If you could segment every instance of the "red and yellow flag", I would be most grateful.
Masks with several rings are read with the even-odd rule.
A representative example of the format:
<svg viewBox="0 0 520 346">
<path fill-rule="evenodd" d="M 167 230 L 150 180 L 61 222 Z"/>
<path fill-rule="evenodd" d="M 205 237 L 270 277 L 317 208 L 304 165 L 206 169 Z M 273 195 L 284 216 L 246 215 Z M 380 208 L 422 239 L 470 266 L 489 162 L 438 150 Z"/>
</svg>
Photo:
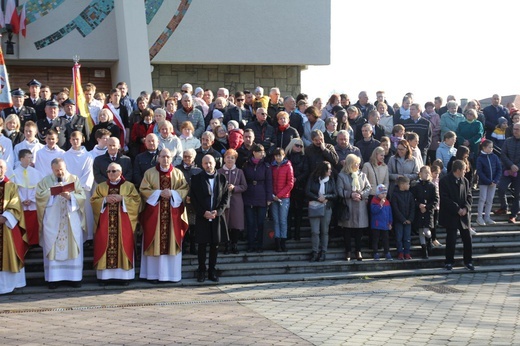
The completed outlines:
<svg viewBox="0 0 520 346">
<path fill-rule="evenodd" d="M 10 87 L 7 70 L 5 64 L 3 52 L 0 46 L 0 109 L 11 107 L 13 105 L 10 91 Z"/>
<path fill-rule="evenodd" d="M 80 66 L 77 62 L 74 65 L 72 70 L 73 74 L 73 80 L 71 89 L 73 98 L 76 104 L 76 113 L 83 117 L 87 118 L 87 124 L 89 132 L 93 129 L 94 123 L 90 114 L 89 110 L 82 87 L 80 71 L 81 64 Z"/>
</svg>

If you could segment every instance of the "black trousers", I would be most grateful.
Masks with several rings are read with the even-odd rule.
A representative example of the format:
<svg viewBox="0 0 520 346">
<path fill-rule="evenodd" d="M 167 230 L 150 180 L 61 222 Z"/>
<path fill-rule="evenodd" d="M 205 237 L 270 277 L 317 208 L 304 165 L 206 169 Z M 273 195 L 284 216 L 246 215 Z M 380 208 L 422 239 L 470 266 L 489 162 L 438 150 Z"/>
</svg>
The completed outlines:
<svg viewBox="0 0 520 346">
<path fill-rule="evenodd" d="M 376 253 L 378 252 L 379 244 L 379 240 L 381 237 L 384 251 L 385 254 L 389 253 L 389 231 L 387 230 L 372 229 L 371 231 L 372 239 L 372 248 L 375 254 Z"/>
<path fill-rule="evenodd" d="M 446 228 L 447 235 L 446 240 L 445 264 L 449 264 L 454 265 L 454 260 L 455 250 L 457 238 L 457 228 Z M 472 263 L 472 240 L 469 229 L 459 229 L 461 237 L 463 244 L 463 254 L 464 264 Z"/>
<path fill-rule="evenodd" d="M 205 266 L 206 259 L 207 247 L 208 243 L 198 243 L 198 269 L 201 273 L 206 271 L 206 264 Z M 209 271 L 215 271 L 217 261 L 218 251 L 218 244 L 213 244 L 209 243 Z"/>
<path fill-rule="evenodd" d="M 361 244 L 362 236 L 364 228 L 342 228 L 345 246 L 346 252 L 351 252 L 352 244 L 351 245 L 351 240 L 352 236 L 354 236 L 355 242 L 355 249 L 356 253 L 361 251 Z"/>
</svg>

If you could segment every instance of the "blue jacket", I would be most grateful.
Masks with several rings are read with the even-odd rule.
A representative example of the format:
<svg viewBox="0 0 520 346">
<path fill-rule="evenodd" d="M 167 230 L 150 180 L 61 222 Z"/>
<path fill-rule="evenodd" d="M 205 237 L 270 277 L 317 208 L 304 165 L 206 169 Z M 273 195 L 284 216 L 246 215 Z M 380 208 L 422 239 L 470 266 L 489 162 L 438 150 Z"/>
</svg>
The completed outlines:
<svg viewBox="0 0 520 346">
<path fill-rule="evenodd" d="M 502 174 L 502 166 L 500 160 L 497 155 L 493 153 L 487 154 L 481 152 L 477 159 L 476 169 L 479 177 L 479 185 L 489 185 L 492 183 L 498 184 L 499 181 Z"/>
<path fill-rule="evenodd" d="M 393 221 L 391 206 L 388 197 L 382 207 L 380 204 L 380 200 L 376 195 L 372 199 L 370 209 L 371 207 L 371 228 L 379 230 L 390 230 L 390 227 Z"/>
</svg>

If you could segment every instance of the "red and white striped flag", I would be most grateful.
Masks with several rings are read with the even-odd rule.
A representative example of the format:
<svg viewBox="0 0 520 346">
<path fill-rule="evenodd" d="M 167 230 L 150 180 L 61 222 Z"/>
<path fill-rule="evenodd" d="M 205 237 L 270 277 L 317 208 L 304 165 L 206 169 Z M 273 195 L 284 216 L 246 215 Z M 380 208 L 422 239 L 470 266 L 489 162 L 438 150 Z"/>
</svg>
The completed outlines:
<svg viewBox="0 0 520 346">
<path fill-rule="evenodd" d="M 6 68 L 3 53 L 0 46 L 0 108 L 7 108 L 12 106 L 12 100 L 10 90 L 10 86 L 8 78 L 8 74 Z"/>
<path fill-rule="evenodd" d="M 26 3 L 24 3 L 22 9 L 20 16 L 20 31 L 23 37 L 26 37 Z"/>
<path fill-rule="evenodd" d="M 19 34 L 20 24 L 20 20 L 17 9 L 15 0 L 7 0 L 5 10 L 5 24 L 11 24 L 12 28 L 12 32 L 15 34 Z"/>
</svg>

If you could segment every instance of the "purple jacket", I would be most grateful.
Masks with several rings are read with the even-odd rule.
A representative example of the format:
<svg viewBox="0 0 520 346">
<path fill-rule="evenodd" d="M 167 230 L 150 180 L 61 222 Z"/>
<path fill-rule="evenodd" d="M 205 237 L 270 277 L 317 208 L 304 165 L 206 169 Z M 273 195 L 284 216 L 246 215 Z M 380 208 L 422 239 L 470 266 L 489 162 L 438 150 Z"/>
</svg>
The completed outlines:
<svg viewBox="0 0 520 346">
<path fill-rule="evenodd" d="M 273 200 L 273 189 L 271 166 L 262 159 L 256 166 L 252 161 L 251 157 L 244 165 L 243 172 L 247 182 L 247 190 L 242 194 L 244 206 L 248 207 L 252 206 L 257 207 L 267 207 L 267 202 Z"/>
</svg>

